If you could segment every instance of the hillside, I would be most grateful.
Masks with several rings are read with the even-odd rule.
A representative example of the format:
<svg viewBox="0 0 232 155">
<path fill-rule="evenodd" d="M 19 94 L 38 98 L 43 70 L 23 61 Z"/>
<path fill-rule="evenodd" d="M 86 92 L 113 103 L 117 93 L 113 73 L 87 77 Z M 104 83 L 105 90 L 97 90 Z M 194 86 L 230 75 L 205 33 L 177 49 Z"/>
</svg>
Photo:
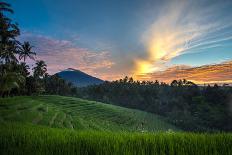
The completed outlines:
<svg viewBox="0 0 232 155">
<path fill-rule="evenodd" d="M 177 128 L 167 123 L 160 117 L 156 115 L 145 112 L 125 108 L 93 101 L 89 101 L 71 97 L 55 96 L 28 96 L 26 97 L 16 97 L 0 99 L 0 122 L 19 122 L 36 124 L 59 128 L 68 128 L 78 130 L 87 130 L 110 131 L 165 131 L 170 129 L 173 130 L 178 130 Z"/>
<path fill-rule="evenodd" d="M 65 70 L 57 73 L 57 75 L 64 79 L 65 80 L 74 84 L 75 86 L 80 87 L 84 87 L 86 86 L 100 84 L 104 82 L 104 81 L 100 79 L 87 74 L 81 71 L 75 69 L 69 68 Z"/>
</svg>

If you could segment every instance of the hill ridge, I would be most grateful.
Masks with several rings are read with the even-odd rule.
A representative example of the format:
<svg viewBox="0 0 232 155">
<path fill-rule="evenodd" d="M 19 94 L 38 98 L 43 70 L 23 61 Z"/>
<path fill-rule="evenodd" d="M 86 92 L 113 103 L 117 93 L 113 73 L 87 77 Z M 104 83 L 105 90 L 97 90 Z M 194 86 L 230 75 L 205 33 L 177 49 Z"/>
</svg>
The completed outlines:
<svg viewBox="0 0 232 155">
<path fill-rule="evenodd" d="M 77 130 L 87 130 L 110 131 L 151 131 L 155 132 L 156 131 L 179 130 L 179 129 L 172 125 L 164 121 L 162 117 L 149 113 L 138 110 L 130 109 L 122 107 L 109 104 L 81 99 L 72 97 L 56 96 L 50 95 L 45 96 L 23 97 L 15 97 L 7 99 L 0 99 L 0 106 L 2 107 L 0 110 L 0 118 L 2 118 L 4 122 L 11 121 L 15 121 L 32 123 L 42 125 L 59 128 L 67 128 Z M 20 114 L 17 113 L 20 111 Z"/>
</svg>

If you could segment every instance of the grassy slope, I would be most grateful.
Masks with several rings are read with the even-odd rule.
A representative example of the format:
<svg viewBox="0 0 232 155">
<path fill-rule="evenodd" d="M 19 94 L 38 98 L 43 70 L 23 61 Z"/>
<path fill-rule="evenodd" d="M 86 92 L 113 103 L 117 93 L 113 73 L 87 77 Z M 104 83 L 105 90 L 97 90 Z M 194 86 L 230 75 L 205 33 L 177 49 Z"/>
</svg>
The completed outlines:
<svg viewBox="0 0 232 155">
<path fill-rule="evenodd" d="M 0 122 L 7 122 L 11 121 L 24 122 L 53 127 L 62 128 L 66 128 L 82 130 L 88 130 L 111 131 L 164 131 L 170 129 L 174 130 L 178 130 L 178 129 L 162 120 L 162 118 L 156 115 L 144 112 L 138 110 L 134 110 L 112 105 L 91 101 L 83 100 L 78 98 L 57 96 L 36 96 L 32 97 L 16 97 L 10 98 L 0 99 Z"/>
<path fill-rule="evenodd" d="M 46 154 L 53 155 L 61 154 L 100 155 L 119 155 L 143 155 L 147 154 L 162 155 L 212 155 L 232 155 L 232 134 L 203 134 L 185 133 L 163 132 L 149 133 L 127 132 L 104 132 L 107 131 L 137 131 L 142 130 L 141 124 L 144 123 L 144 129 L 149 131 L 158 130 L 166 130 L 170 128 L 174 130 L 176 128 L 162 121 L 158 116 L 143 112 L 101 103 L 83 100 L 76 98 L 56 96 L 41 96 L 39 97 L 17 97 L 6 99 L 0 99 L 0 154 Z M 49 127 L 58 127 L 57 129 Z"/>
</svg>

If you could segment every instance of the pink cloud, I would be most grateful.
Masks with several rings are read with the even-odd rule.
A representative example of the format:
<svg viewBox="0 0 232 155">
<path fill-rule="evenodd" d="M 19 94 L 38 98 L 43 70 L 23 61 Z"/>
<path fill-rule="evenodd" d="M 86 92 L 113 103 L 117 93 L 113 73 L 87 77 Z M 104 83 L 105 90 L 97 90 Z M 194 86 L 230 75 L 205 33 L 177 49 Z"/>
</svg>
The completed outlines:
<svg viewBox="0 0 232 155">
<path fill-rule="evenodd" d="M 111 57 L 109 51 L 93 51 L 86 48 L 77 47 L 71 42 L 67 40 L 59 40 L 55 39 L 45 36 L 41 35 L 37 35 L 30 33 L 24 33 L 20 39 L 21 40 L 30 41 L 33 46 L 37 54 L 36 59 L 39 60 L 43 60 L 47 63 L 48 67 L 48 71 L 51 75 L 61 70 L 63 70 L 69 68 L 73 68 L 78 69 L 90 74 L 97 76 L 101 78 L 107 77 L 106 73 L 114 64 L 114 63 L 111 59 Z M 100 72 L 96 73 L 96 71 L 98 71 L 100 70 L 105 73 Z"/>
</svg>

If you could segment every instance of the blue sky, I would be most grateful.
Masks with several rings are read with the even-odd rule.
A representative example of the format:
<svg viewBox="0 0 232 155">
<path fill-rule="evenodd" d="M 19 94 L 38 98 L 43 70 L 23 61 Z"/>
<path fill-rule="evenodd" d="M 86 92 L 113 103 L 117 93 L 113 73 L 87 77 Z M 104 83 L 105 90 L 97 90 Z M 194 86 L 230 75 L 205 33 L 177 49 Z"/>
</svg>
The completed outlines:
<svg viewBox="0 0 232 155">
<path fill-rule="evenodd" d="M 7 0 L 16 12 L 12 17 L 18 22 L 22 32 L 20 39 L 32 41 L 38 53 L 38 57 L 45 59 L 50 67 L 50 72 L 54 73 L 67 67 L 73 67 L 101 77 L 113 79 L 127 75 L 142 74 L 150 73 L 164 70 L 175 65 L 201 66 L 202 65 L 219 63 L 232 60 L 232 1 L 228 0 L 206 0 L 202 1 L 172 0 L 69 0 L 35 0 L 31 1 L 25 0 Z"/>
</svg>

